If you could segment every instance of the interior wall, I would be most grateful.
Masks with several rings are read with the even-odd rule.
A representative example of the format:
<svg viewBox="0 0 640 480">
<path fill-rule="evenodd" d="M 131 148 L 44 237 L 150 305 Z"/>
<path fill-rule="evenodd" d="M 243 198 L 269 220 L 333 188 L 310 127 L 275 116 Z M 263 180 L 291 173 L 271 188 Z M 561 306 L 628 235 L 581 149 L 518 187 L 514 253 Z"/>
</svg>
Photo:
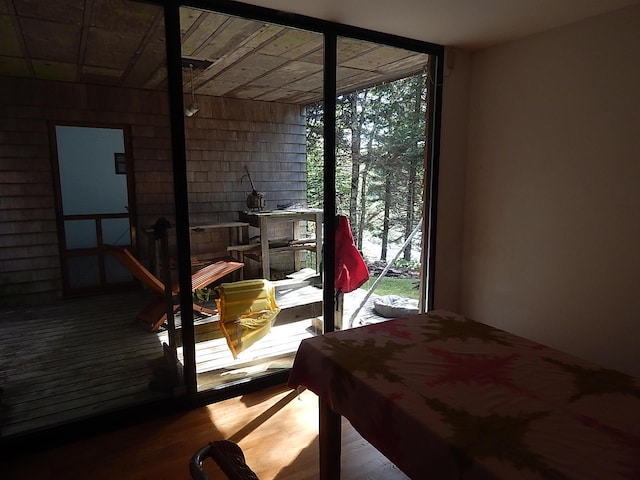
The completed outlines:
<svg viewBox="0 0 640 480">
<path fill-rule="evenodd" d="M 461 310 L 465 315 L 631 374 L 640 375 L 640 324 L 637 317 L 640 309 L 640 199 L 637 186 L 640 179 L 640 67 L 637 50 L 640 40 L 640 7 L 636 6 L 476 53 L 472 59 L 472 75 L 462 275 Z"/>
</svg>

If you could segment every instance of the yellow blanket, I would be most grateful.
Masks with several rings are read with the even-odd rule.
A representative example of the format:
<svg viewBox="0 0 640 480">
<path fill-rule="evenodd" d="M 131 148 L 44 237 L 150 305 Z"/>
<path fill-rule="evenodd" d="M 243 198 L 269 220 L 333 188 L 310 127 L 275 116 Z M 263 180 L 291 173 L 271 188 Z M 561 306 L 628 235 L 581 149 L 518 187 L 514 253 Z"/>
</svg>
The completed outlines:
<svg viewBox="0 0 640 480">
<path fill-rule="evenodd" d="M 268 280 L 260 279 L 253 279 L 230 283 L 224 283 L 215 288 L 220 296 L 216 300 L 220 325 L 234 358 L 241 352 L 246 349 L 265 336 L 269 332 L 274 321 L 280 310 L 275 298 L 275 288 Z"/>
</svg>

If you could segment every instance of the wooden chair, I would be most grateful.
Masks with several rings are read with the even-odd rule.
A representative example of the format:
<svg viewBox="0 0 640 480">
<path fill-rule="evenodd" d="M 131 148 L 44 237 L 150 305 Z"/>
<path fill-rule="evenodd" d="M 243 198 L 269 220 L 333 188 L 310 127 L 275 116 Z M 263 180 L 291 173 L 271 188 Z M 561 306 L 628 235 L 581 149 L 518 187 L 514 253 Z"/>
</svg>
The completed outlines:
<svg viewBox="0 0 640 480">
<path fill-rule="evenodd" d="M 205 472 L 202 466 L 204 460 L 208 457 L 212 458 L 229 480 L 259 480 L 257 476 L 246 463 L 243 452 L 237 444 L 227 440 L 221 440 L 212 442 L 203 447 L 196 452 L 191 459 L 189 465 L 191 476 L 193 480 L 209 480 L 210 478 Z"/>
<path fill-rule="evenodd" d="M 156 331 L 165 322 L 167 315 L 164 284 L 155 276 L 125 248 L 108 247 L 107 251 L 111 254 L 137 279 L 144 285 L 157 294 L 157 298 L 136 315 L 137 319 L 150 325 L 150 331 Z M 231 261 L 218 261 L 195 272 L 192 276 L 192 291 L 204 288 L 227 275 L 243 267 L 244 263 Z M 179 291 L 178 283 L 171 285 L 171 292 L 174 299 L 173 308 L 175 312 L 179 307 L 179 302 L 177 298 Z M 217 310 L 212 310 L 194 302 L 193 307 L 195 311 L 204 312 L 212 315 L 217 313 Z"/>
</svg>

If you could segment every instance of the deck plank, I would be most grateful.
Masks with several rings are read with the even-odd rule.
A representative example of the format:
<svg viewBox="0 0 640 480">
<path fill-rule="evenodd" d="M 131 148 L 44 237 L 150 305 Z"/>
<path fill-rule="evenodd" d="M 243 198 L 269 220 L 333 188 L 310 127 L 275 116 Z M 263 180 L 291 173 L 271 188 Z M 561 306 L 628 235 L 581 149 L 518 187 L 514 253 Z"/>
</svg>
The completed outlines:
<svg viewBox="0 0 640 480">
<path fill-rule="evenodd" d="M 163 343 L 168 343 L 167 331 L 150 332 L 141 324 L 132 320 L 150 299 L 148 292 L 135 291 L 127 293 L 61 300 L 51 305 L 0 309 L 0 387 L 2 414 L 1 437 L 6 438 L 47 428 L 163 398 L 163 394 L 150 390 L 149 385 L 153 370 L 163 353 Z M 315 287 L 291 284 L 280 289 L 278 302 L 290 313 L 277 319 L 268 335 L 234 359 L 223 338 L 207 339 L 196 344 L 197 377 L 200 390 L 215 388 L 289 368 L 301 340 L 316 334 L 311 327 L 311 317 L 321 316 L 322 290 Z M 345 298 L 345 318 L 349 308 L 355 308 L 364 294 L 360 292 L 359 297 Z M 214 319 L 208 315 L 198 313 L 195 323 L 203 328 Z M 178 358 L 182 361 L 182 349 L 178 348 Z M 176 314 L 176 323 L 180 325 L 180 315 Z"/>
</svg>

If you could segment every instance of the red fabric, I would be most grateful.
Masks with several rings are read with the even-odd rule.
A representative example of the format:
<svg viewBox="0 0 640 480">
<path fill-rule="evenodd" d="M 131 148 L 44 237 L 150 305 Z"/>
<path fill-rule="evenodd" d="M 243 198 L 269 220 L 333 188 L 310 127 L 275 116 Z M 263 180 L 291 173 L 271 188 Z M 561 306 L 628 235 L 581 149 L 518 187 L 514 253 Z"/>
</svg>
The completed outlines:
<svg viewBox="0 0 640 480">
<path fill-rule="evenodd" d="M 348 219 L 344 216 L 337 216 L 338 221 L 335 236 L 336 264 L 336 268 L 335 289 L 347 293 L 357 289 L 369 279 L 369 275 L 367 266 L 355 245 Z"/>
</svg>

